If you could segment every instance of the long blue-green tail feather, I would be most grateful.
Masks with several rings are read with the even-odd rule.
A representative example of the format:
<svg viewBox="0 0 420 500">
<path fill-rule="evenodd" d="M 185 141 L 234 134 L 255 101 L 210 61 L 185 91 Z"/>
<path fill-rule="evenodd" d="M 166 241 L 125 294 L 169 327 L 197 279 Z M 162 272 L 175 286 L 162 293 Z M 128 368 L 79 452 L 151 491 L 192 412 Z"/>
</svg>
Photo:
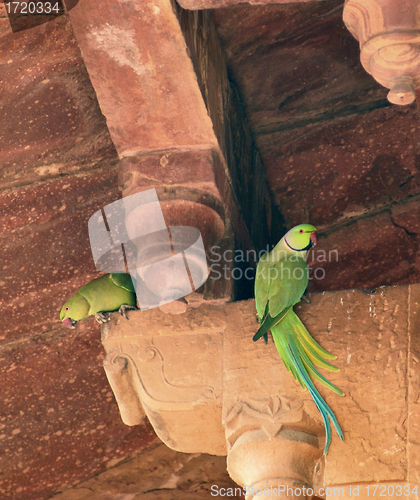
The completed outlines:
<svg viewBox="0 0 420 500">
<path fill-rule="evenodd" d="M 282 321 L 271 328 L 271 332 L 277 349 L 284 364 L 294 377 L 303 387 L 308 389 L 323 419 L 326 432 L 326 442 L 323 455 L 327 455 L 331 440 L 331 431 L 330 418 L 340 438 L 343 439 L 343 434 L 341 429 L 333 412 L 321 396 L 311 380 L 310 375 L 327 387 L 340 395 L 344 395 L 341 390 L 330 382 L 315 368 L 314 363 L 331 371 L 336 371 L 337 369 L 328 363 L 322 358 L 323 352 L 327 353 L 329 360 L 334 357 L 323 349 L 314 341 L 293 311 L 291 310 L 283 319 Z"/>
</svg>

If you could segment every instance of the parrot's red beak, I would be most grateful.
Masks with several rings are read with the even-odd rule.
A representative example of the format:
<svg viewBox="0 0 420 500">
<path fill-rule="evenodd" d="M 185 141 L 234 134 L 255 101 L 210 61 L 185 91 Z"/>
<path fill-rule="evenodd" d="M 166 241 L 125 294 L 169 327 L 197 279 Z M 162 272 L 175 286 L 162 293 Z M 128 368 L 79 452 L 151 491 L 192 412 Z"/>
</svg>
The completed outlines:
<svg viewBox="0 0 420 500">
<path fill-rule="evenodd" d="M 67 318 L 64 318 L 62 322 L 63 324 L 66 328 L 75 329 L 75 322 L 73 322 L 70 318 L 66 317 Z"/>
<path fill-rule="evenodd" d="M 310 236 L 310 240 L 312 243 L 314 247 L 318 242 L 318 239 L 317 232 L 313 231 L 315 232 L 311 232 Z"/>
</svg>

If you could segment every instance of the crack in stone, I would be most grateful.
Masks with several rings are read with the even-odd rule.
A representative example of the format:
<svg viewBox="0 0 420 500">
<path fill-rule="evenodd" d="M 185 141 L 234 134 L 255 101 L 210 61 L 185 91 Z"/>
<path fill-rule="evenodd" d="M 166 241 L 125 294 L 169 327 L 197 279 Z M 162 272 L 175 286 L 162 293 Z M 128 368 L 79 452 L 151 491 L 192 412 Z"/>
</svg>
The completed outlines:
<svg viewBox="0 0 420 500">
<path fill-rule="evenodd" d="M 417 233 L 410 233 L 403 227 L 396 224 L 392 219 L 391 209 L 394 207 L 407 205 L 412 202 L 420 202 L 420 192 L 409 196 L 399 201 L 392 201 L 388 203 L 377 206 L 371 209 L 350 217 L 344 215 L 334 223 L 328 225 L 328 228 L 318 230 L 318 235 L 327 236 L 343 228 L 349 227 L 359 221 L 368 219 L 389 212 L 391 221 L 395 226 L 405 230 L 409 236 L 415 236 Z"/>
<path fill-rule="evenodd" d="M 78 169 L 77 167 L 72 171 L 64 171 L 60 173 L 42 176 L 40 175 L 36 175 L 33 171 L 33 177 L 27 177 L 25 180 L 8 183 L 0 186 L 0 194 L 16 189 L 28 187 L 35 187 L 58 179 L 73 178 L 91 174 L 91 172 L 102 169 L 106 172 L 112 168 L 116 168 L 118 161 L 117 159 L 112 159 L 107 158 L 97 161 L 99 162 L 87 163 Z"/>
<path fill-rule="evenodd" d="M 393 225 L 398 228 L 403 229 L 408 236 L 412 237 L 417 235 L 417 233 L 414 233 L 409 231 L 403 226 L 396 223 L 392 215 L 392 213 L 390 213 L 390 219 Z"/>
<path fill-rule="evenodd" d="M 253 131 L 257 136 L 260 135 L 272 134 L 277 132 L 293 130 L 299 128 L 301 128 L 319 123 L 336 119 L 356 114 L 361 114 L 371 112 L 379 109 L 386 108 L 392 105 L 387 99 L 381 99 L 379 100 L 355 105 L 351 105 L 336 109 L 330 109 L 312 116 L 301 117 L 294 120 L 289 120 L 272 123 L 255 127 L 253 127 Z M 287 100 L 294 96 L 290 96 L 285 100 Z M 284 106 L 285 102 L 282 103 Z"/>
</svg>

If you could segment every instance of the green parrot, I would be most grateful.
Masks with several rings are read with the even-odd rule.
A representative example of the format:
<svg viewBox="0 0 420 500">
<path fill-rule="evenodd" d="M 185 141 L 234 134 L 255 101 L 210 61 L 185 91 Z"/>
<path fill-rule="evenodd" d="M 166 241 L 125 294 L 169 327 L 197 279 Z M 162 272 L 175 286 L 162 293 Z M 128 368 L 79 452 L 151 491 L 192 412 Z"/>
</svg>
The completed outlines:
<svg viewBox="0 0 420 500">
<path fill-rule="evenodd" d="M 288 231 L 271 252 L 262 256 L 257 265 L 255 288 L 255 301 L 260 327 L 253 338 L 254 342 L 263 336 L 267 344 L 267 332 L 271 331 L 276 347 L 285 366 L 302 386 L 309 389 L 311 395 L 322 416 L 326 431 L 326 442 L 324 450 L 326 456 L 331 440 L 330 418 L 340 438 L 343 439 L 343 434 L 334 414 L 319 393 L 311 380 L 310 375 L 337 394 L 343 396 L 343 392 L 325 378 L 314 365 L 335 372 L 340 370 L 326 361 L 336 359 L 334 355 L 330 354 L 317 344 L 300 320 L 293 311 L 293 306 L 299 302 L 306 289 L 308 282 L 308 271 L 306 261 L 307 251 L 318 242 L 316 228 L 309 224 L 301 224 Z"/>
<path fill-rule="evenodd" d="M 96 320 L 100 323 L 106 323 L 109 319 L 109 312 L 118 311 L 127 319 L 126 311 L 136 309 L 136 297 L 135 290 L 131 276 L 124 273 L 110 273 L 93 280 L 86 284 L 71 297 L 63 306 L 60 313 L 60 319 L 67 328 L 75 328 L 76 323 L 84 319 L 89 316 L 94 315 Z"/>
</svg>

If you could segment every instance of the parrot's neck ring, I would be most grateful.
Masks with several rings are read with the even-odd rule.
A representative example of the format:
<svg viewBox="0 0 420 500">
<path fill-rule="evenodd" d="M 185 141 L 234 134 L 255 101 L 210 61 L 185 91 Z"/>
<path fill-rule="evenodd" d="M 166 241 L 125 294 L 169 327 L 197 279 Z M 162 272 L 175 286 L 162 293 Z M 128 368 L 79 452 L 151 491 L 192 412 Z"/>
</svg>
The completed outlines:
<svg viewBox="0 0 420 500">
<path fill-rule="evenodd" d="M 287 241 L 285 237 L 284 236 L 284 240 L 287 246 L 292 250 L 298 252 L 306 251 L 310 249 L 313 245 L 313 243 L 311 240 L 309 243 L 306 247 L 299 249 L 293 248 Z"/>
</svg>

